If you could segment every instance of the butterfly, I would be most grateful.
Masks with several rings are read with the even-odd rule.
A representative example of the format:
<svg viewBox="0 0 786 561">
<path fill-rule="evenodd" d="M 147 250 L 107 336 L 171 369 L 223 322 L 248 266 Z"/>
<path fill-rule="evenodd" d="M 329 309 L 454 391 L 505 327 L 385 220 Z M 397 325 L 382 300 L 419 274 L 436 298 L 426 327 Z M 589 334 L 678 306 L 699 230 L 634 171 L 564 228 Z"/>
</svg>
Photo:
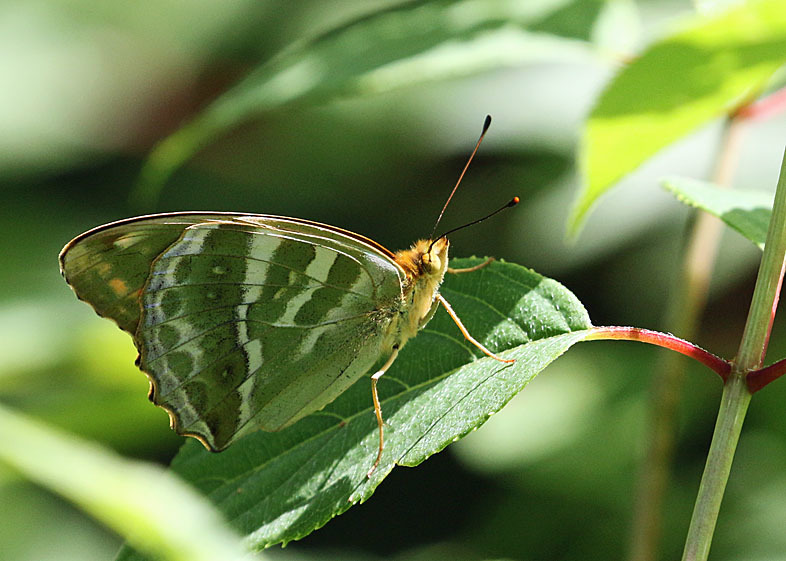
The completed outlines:
<svg viewBox="0 0 786 561">
<path fill-rule="evenodd" d="M 131 218 L 96 227 L 71 240 L 60 253 L 60 271 L 79 299 L 88 302 L 100 316 L 110 318 L 132 336 L 138 352 L 137 365 L 150 378 L 150 400 L 167 411 L 176 433 L 197 438 L 210 451 L 221 451 L 246 434 L 257 430 L 278 431 L 323 408 L 381 362 L 371 379 L 372 398 L 379 431 L 379 449 L 369 475 L 378 467 L 384 449 L 383 420 L 376 382 L 390 368 L 404 344 L 428 323 L 441 304 L 467 339 L 491 357 L 506 363 L 473 338 L 438 290 L 446 273 L 474 272 L 492 260 L 468 269 L 453 270 L 448 267 L 448 234 L 417 241 L 411 248 L 394 253 L 362 235 L 308 220 L 271 215 L 215 212 L 176 212 Z M 476 151 L 490 121 L 487 117 Z M 518 202 L 518 197 L 490 215 Z"/>
</svg>

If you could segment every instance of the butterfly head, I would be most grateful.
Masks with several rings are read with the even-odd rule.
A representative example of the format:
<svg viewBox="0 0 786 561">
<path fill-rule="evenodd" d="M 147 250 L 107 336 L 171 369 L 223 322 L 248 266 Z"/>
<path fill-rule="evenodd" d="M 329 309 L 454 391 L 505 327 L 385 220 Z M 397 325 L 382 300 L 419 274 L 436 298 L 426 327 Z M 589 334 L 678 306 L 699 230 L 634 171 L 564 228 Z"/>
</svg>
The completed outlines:
<svg viewBox="0 0 786 561">
<path fill-rule="evenodd" d="M 444 236 L 434 241 L 428 240 L 423 241 L 422 253 L 420 259 L 420 267 L 424 275 L 443 277 L 447 268 L 449 241 Z"/>
<path fill-rule="evenodd" d="M 395 260 L 405 271 L 410 280 L 419 279 L 427 279 L 440 283 L 447 269 L 449 241 L 444 236 L 435 240 L 423 239 L 414 243 L 410 249 L 400 251 L 396 253 Z"/>
<path fill-rule="evenodd" d="M 406 281 L 402 284 L 403 294 L 408 302 L 405 322 L 397 332 L 397 344 L 402 345 L 404 341 L 415 334 L 431 317 L 435 308 L 435 298 L 448 267 L 448 251 L 449 243 L 446 237 L 441 237 L 435 240 L 425 239 L 415 242 L 410 249 L 400 251 L 395 254 L 395 261 L 406 273 Z"/>
</svg>

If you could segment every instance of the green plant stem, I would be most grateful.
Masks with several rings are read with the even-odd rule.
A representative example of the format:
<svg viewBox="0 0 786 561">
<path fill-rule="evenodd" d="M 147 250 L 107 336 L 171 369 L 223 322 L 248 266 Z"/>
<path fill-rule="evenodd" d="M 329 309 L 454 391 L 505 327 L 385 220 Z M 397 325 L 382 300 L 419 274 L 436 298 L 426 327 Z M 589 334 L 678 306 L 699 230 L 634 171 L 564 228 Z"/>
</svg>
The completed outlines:
<svg viewBox="0 0 786 561">
<path fill-rule="evenodd" d="M 736 372 L 728 380 L 724 387 L 718 416 L 709 452 L 692 517 L 682 561 L 697 561 L 707 559 L 719 511 L 745 415 L 751 396 L 743 376 Z"/>
<path fill-rule="evenodd" d="M 707 559 L 720 507 L 743 422 L 752 395 L 747 382 L 747 375 L 761 366 L 765 355 L 783 276 L 786 253 L 786 154 L 784 156 L 770 224 L 755 289 L 737 357 L 732 364 L 732 371 L 725 384 L 716 426 L 694 509 L 683 555 L 683 561 L 702 561 Z"/>
<path fill-rule="evenodd" d="M 762 260 L 742 340 L 735 363 L 746 372 L 760 368 L 764 360 L 777 305 L 784 272 L 786 249 L 786 152 L 783 160 Z"/>
<path fill-rule="evenodd" d="M 664 497 L 669 481 L 677 412 L 685 366 L 674 353 L 667 353 L 659 363 L 654 375 L 649 408 L 649 437 L 637 478 L 629 555 L 630 561 L 654 561 L 657 557 Z M 672 292 L 664 321 L 668 329 L 687 339 L 694 339 L 701 314 L 705 306 L 711 274 L 714 268 L 722 227 L 721 221 L 706 213 L 698 213 L 684 251 L 681 275 Z M 726 122 L 719 153 L 712 176 L 714 184 L 730 186 L 737 161 L 743 128 L 742 120 L 730 118 Z"/>
</svg>

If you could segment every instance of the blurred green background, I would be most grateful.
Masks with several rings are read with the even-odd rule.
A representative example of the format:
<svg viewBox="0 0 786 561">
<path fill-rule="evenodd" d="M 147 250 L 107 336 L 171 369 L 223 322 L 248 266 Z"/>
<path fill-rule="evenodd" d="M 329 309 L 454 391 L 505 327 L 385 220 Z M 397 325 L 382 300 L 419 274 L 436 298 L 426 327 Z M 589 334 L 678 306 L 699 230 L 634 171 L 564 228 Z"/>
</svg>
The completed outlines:
<svg viewBox="0 0 786 561">
<path fill-rule="evenodd" d="M 150 147 L 280 48 L 397 2 L 214 0 L 174 1 L 6 0 L 0 4 L 0 229 L 0 401 L 131 456 L 167 464 L 182 440 L 169 430 L 167 415 L 146 401 L 147 380 L 135 367 L 131 339 L 76 300 L 58 273 L 57 253 L 70 238 L 98 224 L 138 214 L 174 210 L 232 210 L 305 217 L 362 233 L 395 250 L 427 236 L 473 145 L 487 112 L 495 117 L 490 132 L 442 223 L 445 229 L 471 220 L 519 194 L 522 206 L 452 238 L 453 256 L 490 255 L 523 264 L 562 282 L 582 300 L 596 325 L 630 325 L 669 330 L 662 322 L 664 304 L 676 276 L 689 211 L 657 186 L 660 176 L 678 174 L 706 179 L 718 147 L 720 124 L 712 124 L 661 153 L 601 200 L 576 243 L 565 244 L 565 222 L 577 189 L 575 153 L 584 116 L 618 64 L 610 53 L 631 54 L 693 12 L 691 2 L 561 2 L 569 8 L 548 29 L 558 37 L 583 40 L 571 54 L 546 52 L 526 64 L 488 66 L 470 76 L 427 82 L 376 95 L 302 104 L 267 113 L 212 142 L 166 183 L 157 206 L 133 207 L 128 199 Z M 537 559 L 620 558 L 626 552 L 637 461 L 644 448 L 647 397 L 659 350 L 629 343 L 596 342 L 576 346 L 479 430 L 416 469 L 397 468 L 366 504 L 357 506 L 307 538 L 271 555 L 289 559 Z M 786 536 L 781 527 L 786 508 L 784 384 L 775 384 L 752 401 L 713 545 L 713 559 L 786 559 Z M 67 503 L 0 467 L 0 560 L 87 560 L 112 558 L 121 540 Z M 676 558 L 681 550 L 714 421 L 721 386 L 711 373 L 690 365 L 682 401 L 674 479 L 667 498 L 663 558 Z M 697 344 L 728 358 L 735 354 L 761 252 L 735 233 L 726 232 Z M 773 190 L 786 137 L 783 116 L 747 125 L 734 185 Z M 785 355 L 776 323 L 770 357 Z"/>
</svg>

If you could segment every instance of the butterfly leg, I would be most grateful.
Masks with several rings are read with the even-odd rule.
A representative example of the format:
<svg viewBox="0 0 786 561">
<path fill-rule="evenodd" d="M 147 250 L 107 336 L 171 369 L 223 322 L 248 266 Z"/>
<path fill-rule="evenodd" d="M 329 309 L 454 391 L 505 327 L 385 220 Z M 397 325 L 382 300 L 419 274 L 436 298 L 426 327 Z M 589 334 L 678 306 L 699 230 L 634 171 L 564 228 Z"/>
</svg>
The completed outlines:
<svg viewBox="0 0 786 561">
<path fill-rule="evenodd" d="M 446 310 L 456 324 L 463 335 L 467 340 L 488 356 L 504 363 L 512 363 L 516 361 L 512 359 L 504 359 L 493 353 L 473 337 L 471 335 L 461 321 L 458 316 L 444 297 L 437 293 L 436 297 Z"/>
<path fill-rule="evenodd" d="M 494 257 L 489 257 L 483 262 L 475 266 L 466 268 L 462 268 L 456 269 L 448 267 L 447 271 L 448 273 L 457 274 L 473 272 L 483 268 L 489 265 L 496 260 Z"/>
<path fill-rule="evenodd" d="M 389 358 L 379 370 L 371 376 L 372 388 L 372 396 L 375 414 L 377 419 L 379 432 L 379 445 L 377 457 L 373 465 L 366 475 L 369 479 L 380 463 L 384 447 L 384 421 L 382 415 L 381 406 L 377 390 L 377 382 L 385 373 L 390 367 L 395 360 L 399 352 L 399 346 L 395 345 Z"/>
</svg>

